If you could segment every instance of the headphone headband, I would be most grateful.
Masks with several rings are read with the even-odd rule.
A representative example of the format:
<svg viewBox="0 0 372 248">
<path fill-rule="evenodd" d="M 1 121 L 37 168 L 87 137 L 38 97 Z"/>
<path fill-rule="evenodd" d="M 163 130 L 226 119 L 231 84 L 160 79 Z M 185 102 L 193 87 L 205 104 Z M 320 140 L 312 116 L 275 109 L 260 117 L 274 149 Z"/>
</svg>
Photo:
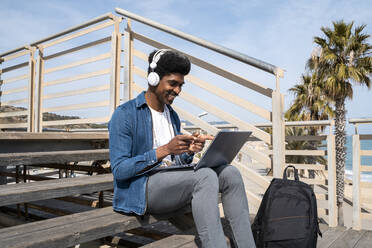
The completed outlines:
<svg viewBox="0 0 372 248">
<path fill-rule="evenodd" d="M 150 64 L 151 71 L 148 76 L 148 82 L 151 86 L 155 86 L 159 83 L 160 79 L 158 74 L 154 71 L 156 69 L 158 61 L 160 60 L 161 56 L 167 52 L 168 51 L 170 51 L 170 49 L 158 49 L 160 50 L 156 51 L 152 58 L 152 60 Z"/>
</svg>

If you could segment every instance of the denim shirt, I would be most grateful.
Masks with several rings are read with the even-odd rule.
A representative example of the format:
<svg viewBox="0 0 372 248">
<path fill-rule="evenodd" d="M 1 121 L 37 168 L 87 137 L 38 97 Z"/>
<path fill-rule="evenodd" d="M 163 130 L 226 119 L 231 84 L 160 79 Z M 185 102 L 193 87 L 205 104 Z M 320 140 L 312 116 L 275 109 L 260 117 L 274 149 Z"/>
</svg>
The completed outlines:
<svg viewBox="0 0 372 248">
<path fill-rule="evenodd" d="M 119 106 L 114 112 L 109 123 L 109 138 L 110 160 L 112 172 L 114 179 L 114 191 L 113 206 L 114 210 L 127 213 L 133 213 L 139 215 L 145 214 L 147 205 L 146 200 L 146 188 L 149 172 L 160 165 L 160 161 L 157 162 L 156 151 L 153 147 L 153 128 L 151 112 L 146 102 L 144 91 L 135 98 Z M 176 135 L 180 134 L 180 120 L 177 114 L 171 107 L 167 105 L 169 110 L 173 128 Z M 190 163 L 194 157 L 185 153 L 180 156 L 182 163 Z"/>
</svg>

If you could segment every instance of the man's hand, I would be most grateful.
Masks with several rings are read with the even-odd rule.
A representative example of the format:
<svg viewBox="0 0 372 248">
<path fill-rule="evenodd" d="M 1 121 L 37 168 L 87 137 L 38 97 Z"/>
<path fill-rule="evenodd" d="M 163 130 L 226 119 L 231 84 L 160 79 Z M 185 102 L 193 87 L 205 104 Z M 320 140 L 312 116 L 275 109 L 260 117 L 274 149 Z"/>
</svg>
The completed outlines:
<svg viewBox="0 0 372 248">
<path fill-rule="evenodd" d="M 158 161 L 169 155 L 176 155 L 181 154 L 185 152 L 188 152 L 189 150 L 190 145 L 195 141 L 196 137 L 191 135 L 177 135 L 167 144 L 160 147 L 156 149 L 156 153 Z"/>
<path fill-rule="evenodd" d="M 200 134 L 196 132 L 197 133 L 193 133 L 192 136 L 195 137 L 194 142 L 190 144 L 188 151 L 189 154 L 194 153 L 201 152 L 204 147 L 206 139 L 207 140 L 213 140 L 214 138 L 213 136 L 209 135 Z"/>
</svg>

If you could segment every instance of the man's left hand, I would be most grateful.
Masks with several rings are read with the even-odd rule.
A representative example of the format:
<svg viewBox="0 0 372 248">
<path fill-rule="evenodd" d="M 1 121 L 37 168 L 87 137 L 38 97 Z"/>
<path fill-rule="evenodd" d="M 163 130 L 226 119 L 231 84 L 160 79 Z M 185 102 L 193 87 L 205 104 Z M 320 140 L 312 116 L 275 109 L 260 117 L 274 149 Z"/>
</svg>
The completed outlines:
<svg viewBox="0 0 372 248">
<path fill-rule="evenodd" d="M 206 135 L 202 134 L 196 132 L 191 135 L 195 137 L 194 141 L 190 144 L 188 153 L 196 153 L 202 151 L 204 147 L 206 139 L 207 140 L 213 140 L 214 138 L 214 137 L 210 135 Z"/>
</svg>

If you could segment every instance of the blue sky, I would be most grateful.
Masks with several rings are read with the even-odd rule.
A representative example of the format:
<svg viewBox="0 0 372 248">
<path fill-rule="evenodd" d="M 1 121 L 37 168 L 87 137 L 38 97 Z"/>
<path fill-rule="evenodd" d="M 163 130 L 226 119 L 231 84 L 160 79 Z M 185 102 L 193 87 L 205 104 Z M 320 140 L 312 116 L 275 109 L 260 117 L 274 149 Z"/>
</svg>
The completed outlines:
<svg viewBox="0 0 372 248">
<path fill-rule="evenodd" d="M 313 37 L 321 35 L 320 27 L 331 25 L 332 21 L 343 19 L 347 22 L 354 21 L 356 25 L 367 24 L 366 32 L 372 35 L 372 2 L 367 0 L 361 1 L 346 0 L 299 1 L 301 0 L 275 1 L 256 0 L 248 1 L 228 0 L 214 1 L 206 0 L 202 1 L 188 0 L 136 1 L 118 0 L 42 1 L 38 0 L 28 1 L 2 0 L 0 14 L 0 53 L 40 39 L 108 12 L 114 12 L 114 7 L 119 7 L 185 32 L 241 52 L 285 69 L 285 76 L 281 81 L 281 92 L 286 94 L 286 108 L 294 97 L 287 92 L 295 83 L 299 83 L 300 76 L 305 70 L 305 63 L 314 48 Z M 368 91 L 366 87 L 355 86 L 354 91 L 354 99 L 347 102 L 347 118 L 372 117 L 372 113 L 369 108 L 372 91 Z M 249 72 L 249 76 L 258 81 L 263 80 L 265 85 L 274 87 L 275 83 L 274 79 L 268 80 L 266 76 L 256 76 L 254 72 Z M 238 66 L 234 66 L 220 59 L 216 63 L 223 66 L 230 67 L 234 70 L 244 70 Z M 348 126 L 348 133 L 352 134 L 352 128 Z"/>
</svg>

